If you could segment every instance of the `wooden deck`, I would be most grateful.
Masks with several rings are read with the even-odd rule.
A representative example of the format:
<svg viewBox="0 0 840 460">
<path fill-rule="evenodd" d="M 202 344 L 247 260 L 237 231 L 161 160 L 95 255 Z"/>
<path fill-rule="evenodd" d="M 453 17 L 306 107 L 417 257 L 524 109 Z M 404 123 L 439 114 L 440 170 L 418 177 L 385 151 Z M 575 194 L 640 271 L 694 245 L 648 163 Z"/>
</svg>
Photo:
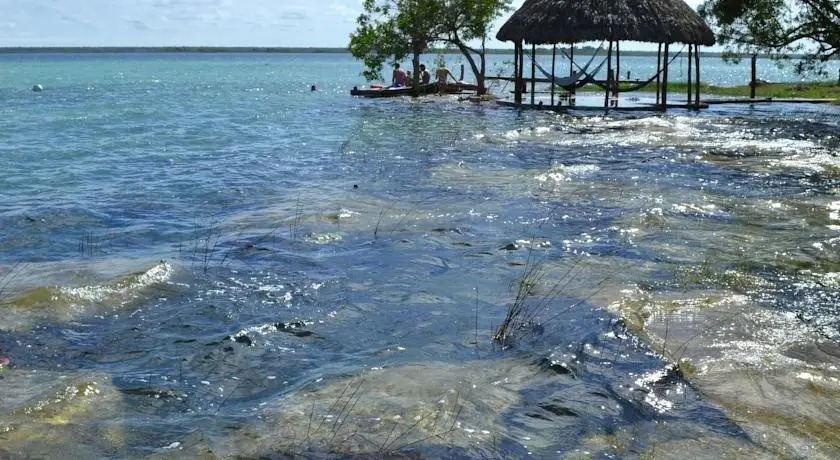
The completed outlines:
<svg viewBox="0 0 840 460">
<path fill-rule="evenodd" d="M 516 104 L 515 102 L 506 100 L 497 100 L 497 104 L 506 107 L 531 110 L 545 110 L 558 112 L 579 111 L 591 111 L 606 112 L 610 111 L 631 112 L 660 112 L 670 109 L 688 109 L 695 110 L 708 108 L 708 104 L 705 104 L 702 100 L 699 105 L 682 103 L 668 103 L 666 107 L 661 104 L 647 103 L 637 103 L 630 105 L 622 105 L 607 107 L 600 105 L 581 104 L 567 105 L 534 104 L 526 103 Z"/>
</svg>

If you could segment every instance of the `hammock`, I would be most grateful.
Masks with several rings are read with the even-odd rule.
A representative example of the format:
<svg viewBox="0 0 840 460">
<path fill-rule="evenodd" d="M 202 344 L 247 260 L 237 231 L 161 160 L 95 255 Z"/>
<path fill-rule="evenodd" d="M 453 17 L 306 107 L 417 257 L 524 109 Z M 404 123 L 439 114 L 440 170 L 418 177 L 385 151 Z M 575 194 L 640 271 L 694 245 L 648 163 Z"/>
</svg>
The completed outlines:
<svg viewBox="0 0 840 460">
<path fill-rule="evenodd" d="M 554 84 L 568 90 L 579 88 L 590 82 L 588 80 L 595 76 L 607 61 L 606 57 L 602 63 L 590 74 L 586 72 L 594 61 L 603 44 L 603 41 L 593 54 L 589 61 L 583 67 L 576 65 L 580 71 L 574 72 L 570 75 L 565 77 L 557 77 L 547 71 L 535 60 L 534 56 L 528 55 L 543 75 L 554 82 Z M 585 81 L 582 85 L 579 81 Z M 584 76 L 584 80 L 580 79 Z"/>
<path fill-rule="evenodd" d="M 663 72 L 665 67 L 663 66 L 659 71 L 646 81 L 637 82 L 628 87 L 622 88 L 614 88 L 613 91 L 621 93 L 626 92 L 631 92 L 636 91 L 650 84 Z M 683 48 L 668 61 L 667 65 L 670 65 L 675 59 L 681 55 L 685 47 L 684 45 Z M 607 84 L 602 82 L 593 81 L 594 84 L 607 91 L 608 88 Z M 566 57 L 568 57 L 565 52 L 561 50 Z"/>
<path fill-rule="evenodd" d="M 559 86 L 568 91 L 580 88 L 594 81 L 595 76 L 607 62 L 606 57 L 590 74 L 585 71 L 589 64 L 585 66 L 578 72 L 573 73 L 571 76 L 565 77 L 555 77 L 538 63 L 534 61 L 536 68 L 547 78 L 553 81 L 555 85 Z M 582 75 L 584 78 L 580 78 Z"/>
</svg>

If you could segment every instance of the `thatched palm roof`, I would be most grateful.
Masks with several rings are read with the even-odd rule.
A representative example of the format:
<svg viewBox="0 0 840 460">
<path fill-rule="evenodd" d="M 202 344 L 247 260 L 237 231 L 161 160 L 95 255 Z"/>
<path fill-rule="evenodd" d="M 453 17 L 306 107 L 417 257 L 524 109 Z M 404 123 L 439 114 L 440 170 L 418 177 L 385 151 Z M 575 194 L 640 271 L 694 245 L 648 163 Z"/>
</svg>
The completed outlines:
<svg viewBox="0 0 840 460">
<path fill-rule="evenodd" d="M 606 40 L 713 45 L 715 41 L 713 33 L 703 19 L 682 0 L 526 0 L 522 7 L 503 25 L 495 37 L 501 41 L 523 41 L 534 44 L 569 43 Z"/>
</svg>

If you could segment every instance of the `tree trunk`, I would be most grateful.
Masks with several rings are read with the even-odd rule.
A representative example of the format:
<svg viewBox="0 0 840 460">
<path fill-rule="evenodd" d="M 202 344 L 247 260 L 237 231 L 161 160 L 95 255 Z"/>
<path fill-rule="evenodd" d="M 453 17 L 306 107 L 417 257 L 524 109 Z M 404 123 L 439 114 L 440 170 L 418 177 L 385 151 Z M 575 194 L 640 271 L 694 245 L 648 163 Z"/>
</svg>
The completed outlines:
<svg viewBox="0 0 840 460">
<path fill-rule="evenodd" d="M 412 63 L 413 68 L 412 79 L 412 96 L 416 98 L 419 94 L 420 74 L 419 70 L 420 62 L 420 56 L 423 50 L 418 50 L 418 46 L 414 48 Z"/>
<path fill-rule="evenodd" d="M 480 97 L 488 92 L 485 86 L 486 64 L 486 40 L 482 38 L 481 52 L 479 56 L 480 58 L 480 72 L 476 76 L 476 84 L 478 87 L 477 93 Z"/>
<path fill-rule="evenodd" d="M 475 76 L 479 94 L 483 94 L 487 91 L 484 84 L 485 78 L 485 53 L 482 46 L 482 52 L 478 53 L 480 57 L 481 69 L 477 64 L 469 48 L 461 42 L 454 42 L 454 43 L 465 57 L 470 65 L 471 69 Z"/>
</svg>

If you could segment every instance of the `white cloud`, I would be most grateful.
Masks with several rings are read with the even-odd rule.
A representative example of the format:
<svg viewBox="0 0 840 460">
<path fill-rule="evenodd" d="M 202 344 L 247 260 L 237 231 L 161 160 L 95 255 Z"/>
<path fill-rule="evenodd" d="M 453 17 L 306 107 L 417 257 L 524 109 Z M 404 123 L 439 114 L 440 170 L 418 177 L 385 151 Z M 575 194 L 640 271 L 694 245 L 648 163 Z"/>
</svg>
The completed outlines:
<svg viewBox="0 0 840 460">
<path fill-rule="evenodd" d="M 361 9 L 362 0 L 73 0 L 0 0 L 4 4 L 0 9 L 0 46 L 163 46 L 167 45 L 216 46 L 328 46 L 345 47 Z M 688 0 L 691 6 L 696 7 L 702 0 Z M 519 7 L 523 0 L 515 0 L 513 5 Z M 494 40 L 489 46 L 503 46 Z M 497 27 L 507 18 L 501 18 Z"/>
</svg>

